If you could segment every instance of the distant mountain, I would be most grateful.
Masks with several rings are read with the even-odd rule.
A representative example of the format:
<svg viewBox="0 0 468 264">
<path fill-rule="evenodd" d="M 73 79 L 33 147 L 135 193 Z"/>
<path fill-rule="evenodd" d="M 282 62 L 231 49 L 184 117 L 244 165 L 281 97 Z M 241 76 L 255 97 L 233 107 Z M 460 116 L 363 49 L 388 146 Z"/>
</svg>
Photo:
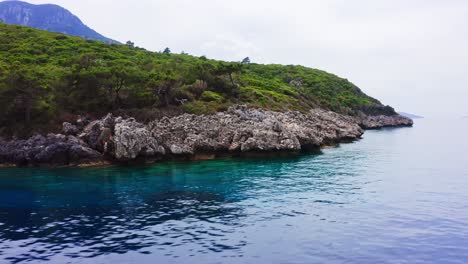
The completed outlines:
<svg viewBox="0 0 468 264">
<path fill-rule="evenodd" d="M 419 119 L 424 118 L 424 117 L 408 113 L 403 112 L 399 112 L 400 115 L 413 119 Z"/>
<path fill-rule="evenodd" d="M 0 21 L 9 24 L 28 26 L 44 30 L 61 33 L 69 35 L 82 37 L 88 39 L 102 41 L 108 43 L 118 43 L 118 42 L 103 36 L 87 26 L 76 16 L 69 11 L 57 5 L 50 4 L 36 5 L 20 1 L 4 1 L 0 3 Z"/>
</svg>

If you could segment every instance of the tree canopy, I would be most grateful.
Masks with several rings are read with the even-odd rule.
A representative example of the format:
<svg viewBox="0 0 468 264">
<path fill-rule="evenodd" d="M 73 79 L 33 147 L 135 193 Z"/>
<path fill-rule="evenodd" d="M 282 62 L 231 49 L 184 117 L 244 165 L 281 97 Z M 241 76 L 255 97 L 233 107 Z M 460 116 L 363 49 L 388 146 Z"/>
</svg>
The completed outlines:
<svg viewBox="0 0 468 264">
<path fill-rule="evenodd" d="M 134 46 L 130 41 L 125 45 L 103 43 L 39 30 L 31 28 L 0 23 L 0 128 L 16 131 L 20 128 L 37 128 L 41 126 L 51 127 L 69 115 L 101 115 L 108 112 L 143 111 L 157 111 L 169 108 L 192 113 L 211 113 L 225 109 L 234 104 L 241 104 L 280 111 L 289 110 L 306 111 L 317 106 L 343 113 L 352 114 L 362 109 L 374 112 L 385 111 L 389 113 L 394 110 L 386 108 L 378 101 L 366 95 L 357 87 L 347 80 L 322 71 L 301 66 L 266 65 L 212 60 L 205 57 L 196 57 L 186 54 L 171 54 L 169 47 L 164 53 L 150 52 Z"/>
</svg>

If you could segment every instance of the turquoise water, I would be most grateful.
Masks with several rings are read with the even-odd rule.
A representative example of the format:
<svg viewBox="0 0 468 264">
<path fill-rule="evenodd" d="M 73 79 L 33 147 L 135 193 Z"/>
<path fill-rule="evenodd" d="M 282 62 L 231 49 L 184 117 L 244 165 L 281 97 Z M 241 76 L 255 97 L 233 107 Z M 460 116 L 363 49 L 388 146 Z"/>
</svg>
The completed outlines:
<svg viewBox="0 0 468 264">
<path fill-rule="evenodd" d="M 414 128 L 389 129 L 367 132 L 362 141 L 324 150 L 321 154 L 294 156 L 288 158 L 228 159 L 198 162 L 174 162 L 145 167 L 120 167 L 84 169 L 0 169 L 0 263 L 46 262 L 51 263 L 320 263 L 468 263 L 468 160 L 466 135 L 468 120 L 425 120 L 417 120 Z"/>
</svg>

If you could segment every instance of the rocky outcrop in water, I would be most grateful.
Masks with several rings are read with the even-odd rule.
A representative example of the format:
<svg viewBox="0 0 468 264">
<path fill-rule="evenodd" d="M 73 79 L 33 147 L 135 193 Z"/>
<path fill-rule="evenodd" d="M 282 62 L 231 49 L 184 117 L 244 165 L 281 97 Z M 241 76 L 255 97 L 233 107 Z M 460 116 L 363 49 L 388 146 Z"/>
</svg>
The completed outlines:
<svg viewBox="0 0 468 264">
<path fill-rule="evenodd" d="M 413 126 L 413 120 L 407 117 L 399 115 L 392 115 L 388 116 L 384 115 L 372 116 L 361 114 L 356 117 L 357 123 L 359 123 L 362 128 L 367 129 L 376 129 L 386 127 L 394 127 Z"/>
<path fill-rule="evenodd" d="M 238 106 L 214 115 L 194 115 L 186 114 L 172 118 L 164 118 L 149 124 L 152 135 L 170 153 L 174 155 L 189 155 L 201 152 L 251 152 L 296 151 L 319 148 L 320 146 L 358 139 L 363 133 L 362 129 L 350 118 L 332 112 L 320 111 L 314 111 L 307 115 L 297 112 L 288 112 L 284 113 L 252 109 L 242 106 Z"/>
<path fill-rule="evenodd" d="M 90 163 L 102 160 L 103 155 L 97 151 L 91 148 L 83 141 L 73 136 L 67 136 L 60 134 L 49 134 L 46 136 L 36 135 L 26 140 L 0 141 L 0 163 L 15 164 L 20 166 L 45 164 L 62 165 L 77 165 L 83 163 Z"/>
<path fill-rule="evenodd" d="M 283 151 L 294 152 L 317 149 L 323 146 L 356 140 L 362 136 L 364 128 L 374 128 L 390 126 L 412 126 L 412 120 L 399 116 L 367 116 L 351 117 L 319 109 L 312 110 L 306 114 L 298 112 L 278 112 L 248 108 L 244 106 L 236 106 L 222 112 L 211 115 L 199 115 L 185 114 L 171 118 L 165 117 L 145 125 L 132 118 L 113 117 L 111 113 L 102 119 L 90 122 L 83 119 L 77 120 L 76 124 L 63 123 L 63 134 L 36 135 L 27 140 L 0 141 L 0 163 L 7 163 L 19 165 L 73 165 L 98 162 L 103 160 L 120 161 L 131 161 L 137 159 L 158 159 L 171 156 L 192 156 L 197 154 L 263 152 L 274 152 Z"/>
</svg>

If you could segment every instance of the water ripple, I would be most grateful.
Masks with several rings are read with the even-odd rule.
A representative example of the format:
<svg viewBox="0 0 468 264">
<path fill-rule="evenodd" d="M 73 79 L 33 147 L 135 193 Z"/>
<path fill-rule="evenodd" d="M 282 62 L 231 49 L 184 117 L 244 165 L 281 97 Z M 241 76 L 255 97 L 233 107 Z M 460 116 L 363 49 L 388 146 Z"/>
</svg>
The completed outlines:
<svg viewBox="0 0 468 264">
<path fill-rule="evenodd" d="M 460 156 L 447 160 L 448 164 L 434 162 L 424 149 L 418 149 L 421 130 L 403 130 L 368 131 L 363 141 L 325 150 L 320 154 L 264 159 L 230 159 L 189 163 L 175 162 L 146 167 L 118 167 L 95 169 L 0 169 L 0 259 L 7 263 L 156 263 L 440 263 L 468 263 L 468 209 L 467 205 L 468 171 L 466 158 Z M 446 150 L 438 146 L 441 153 Z"/>
</svg>

